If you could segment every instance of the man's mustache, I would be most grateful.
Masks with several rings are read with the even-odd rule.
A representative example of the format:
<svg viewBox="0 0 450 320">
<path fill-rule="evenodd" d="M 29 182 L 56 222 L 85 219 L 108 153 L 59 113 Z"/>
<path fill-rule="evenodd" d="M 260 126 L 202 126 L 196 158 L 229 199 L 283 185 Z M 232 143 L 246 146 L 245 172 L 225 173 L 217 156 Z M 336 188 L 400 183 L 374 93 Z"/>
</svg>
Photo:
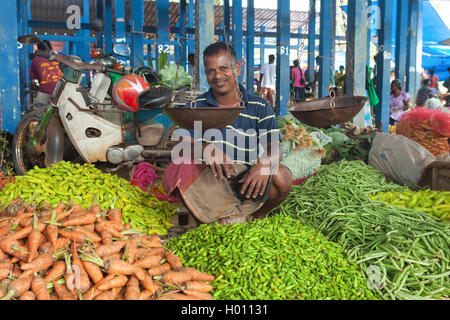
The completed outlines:
<svg viewBox="0 0 450 320">
<path fill-rule="evenodd" d="M 216 84 L 220 82 L 225 82 L 229 80 L 225 78 L 221 78 L 223 79 L 218 79 L 213 81 L 214 84 Z"/>
</svg>

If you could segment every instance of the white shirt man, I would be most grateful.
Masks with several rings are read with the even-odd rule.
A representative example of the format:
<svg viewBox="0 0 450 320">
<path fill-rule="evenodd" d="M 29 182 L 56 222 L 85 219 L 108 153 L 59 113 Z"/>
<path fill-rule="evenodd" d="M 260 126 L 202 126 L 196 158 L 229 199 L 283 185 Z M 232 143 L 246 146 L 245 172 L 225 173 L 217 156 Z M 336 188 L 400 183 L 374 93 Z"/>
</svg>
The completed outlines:
<svg viewBox="0 0 450 320">
<path fill-rule="evenodd" d="M 275 55 L 269 55 L 269 64 L 262 64 L 260 71 L 260 87 L 259 91 L 261 96 L 265 98 L 275 109 L 275 93 L 276 85 L 275 81 L 276 67 L 274 63 L 275 59 Z"/>
</svg>

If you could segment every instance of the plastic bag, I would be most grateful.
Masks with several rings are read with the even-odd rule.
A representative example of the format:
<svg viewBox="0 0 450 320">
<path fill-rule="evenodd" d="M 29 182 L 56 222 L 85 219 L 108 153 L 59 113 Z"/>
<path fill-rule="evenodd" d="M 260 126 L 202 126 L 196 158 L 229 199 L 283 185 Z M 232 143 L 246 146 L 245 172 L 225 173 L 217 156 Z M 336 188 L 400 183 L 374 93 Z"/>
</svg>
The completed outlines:
<svg viewBox="0 0 450 320">
<path fill-rule="evenodd" d="M 450 138 L 450 114 L 437 110 L 421 107 L 419 107 L 411 111 L 405 113 L 401 118 L 398 124 L 397 128 L 397 132 L 406 136 L 410 135 L 410 132 L 417 129 L 422 129 L 432 131 L 436 134 L 445 137 Z"/>
<path fill-rule="evenodd" d="M 331 135 L 328 135 L 321 131 L 314 131 L 310 133 L 310 134 L 318 146 L 323 147 L 333 141 L 332 137 L 329 136 Z"/>
<path fill-rule="evenodd" d="M 288 142 L 282 142 L 282 150 L 283 158 L 281 164 L 287 167 L 291 171 L 293 180 L 305 178 L 310 176 L 317 171 L 321 164 L 322 153 L 320 152 L 321 148 L 319 147 L 304 148 L 296 151 L 291 151 L 291 147 L 290 147 Z"/>
<path fill-rule="evenodd" d="M 399 184 L 405 185 L 416 191 L 419 187 L 418 183 L 424 169 L 430 164 L 436 160 L 436 157 L 425 148 L 418 143 L 404 136 L 385 133 L 376 133 L 372 146 L 369 153 L 369 165 L 383 172 L 386 177 Z"/>
<path fill-rule="evenodd" d="M 444 112 L 420 107 L 403 115 L 398 124 L 396 133 L 403 135 L 419 143 L 436 156 L 450 151 L 448 141 L 447 139 L 450 137 L 450 115 Z"/>
</svg>

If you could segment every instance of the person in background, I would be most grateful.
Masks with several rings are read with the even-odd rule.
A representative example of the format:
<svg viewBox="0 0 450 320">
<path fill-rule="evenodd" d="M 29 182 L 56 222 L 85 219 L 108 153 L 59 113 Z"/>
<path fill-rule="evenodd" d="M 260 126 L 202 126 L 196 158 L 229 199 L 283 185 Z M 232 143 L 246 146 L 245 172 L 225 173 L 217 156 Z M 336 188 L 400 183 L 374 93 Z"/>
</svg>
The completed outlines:
<svg viewBox="0 0 450 320">
<path fill-rule="evenodd" d="M 62 73 L 59 67 L 59 62 L 55 61 L 50 61 L 44 58 L 37 56 L 35 56 L 32 60 L 30 68 L 30 80 L 36 80 L 39 82 L 40 90 L 37 95 L 34 101 L 38 107 L 42 107 L 48 104 L 50 98 L 55 88 L 56 84 L 60 79 L 62 77 Z M 39 42 L 37 46 L 38 52 L 47 53 L 52 51 L 51 43 L 47 40 L 42 40 L 44 41 Z"/>
<path fill-rule="evenodd" d="M 425 103 L 424 106 L 426 108 L 442 111 L 442 101 L 438 98 L 436 94 L 432 93 L 431 92 L 428 96 L 428 98 Z"/>
<path fill-rule="evenodd" d="M 422 68 L 420 74 L 421 72 L 421 78 L 420 83 L 422 84 L 424 80 L 428 78 L 428 72 L 427 70 Z"/>
<path fill-rule="evenodd" d="M 299 60 L 294 60 L 293 65 L 291 69 L 290 76 L 291 80 L 293 83 L 293 89 L 295 94 L 295 98 L 294 98 L 296 102 L 300 102 L 305 100 L 305 78 L 304 73 L 300 66 Z"/>
<path fill-rule="evenodd" d="M 188 60 L 189 64 L 188 71 L 189 75 L 191 75 L 193 79 L 194 77 L 195 60 L 195 55 L 194 53 L 190 53 L 188 56 Z"/>
<path fill-rule="evenodd" d="M 313 86 L 314 90 L 313 95 L 314 99 L 318 99 L 318 85 L 319 63 L 319 59 L 318 55 L 315 59 L 314 77 L 313 81 Z"/>
<path fill-rule="evenodd" d="M 373 83 L 375 89 L 376 87 L 378 71 L 378 68 L 377 63 L 378 55 L 381 53 L 379 52 L 375 54 L 373 58 L 374 62 L 373 71 L 373 77 L 372 79 Z"/>
<path fill-rule="evenodd" d="M 432 68 L 429 72 L 429 78 L 431 81 L 430 89 L 431 88 L 434 94 L 438 92 L 438 87 L 439 77 L 436 75 L 434 75 L 434 71 Z"/>
<path fill-rule="evenodd" d="M 319 85 L 319 80 L 320 64 L 319 56 L 317 56 L 316 59 L 316 65 L 314 79 L 315 88 L 314 95 L 314 99 L 317 99 L 318 97 Z M 336 90 L 335 86 L 335 82 L 334 73 L 332 67 L 330 67 L 329 78 L 329 86 L 330 94 L 332 89 Z"/>
<path fill-rule="evenodd" d="M 390 75 L 390 80 L 391 82 L 395 80 L 395 70 L 391 70 Z"/>
<path fill-rule="evenodd" d="M 446 81 L 445 81 L 443 85 L 446 89 L 447 87 L 446 102 L 446 107 L 450 107 L 450 68 L 449 66 L 447 70 L 448 72 L 448 77 Z"/>
<path fill-rule="evenodd" d="M 276 89 L 275 76 L 276 72 L 275 59 L 275 55 L 269 55 L 269 64 L 265 64 L 261 66 L 260 73 L 260 86 L 258 90 L 261 96 L 265 98 L 272 106 L 275 110 L 275 99 Z"/>
<path fill-rule="evenodd" d="M 335 75 L 335 83 L 339 93 L 339 95 L 343 95 L 345 90 L 345 68 L 342 64 L 339 68 L 339 72 Z"/>
<path fill-rule="evenodd" d="M 423 107 L 425 103 L 428 98 L 429 94 L 433 92 L 432 91 L 430 87 L 431 85 L 431 80 L 429 79 L 424 79 L 424 81 L 422 83 L 422 87 L 417 91 L 416 100 L 416 107 Z"/>
<path fill-rule="evenodd" d="M 394 125 L 398 122 L 405 111 L 409 109 L 409 105 L 410 97 L 408 93 L 402 90 L 401 81 L 395 78 L 391 83 L 390 107 L 390 125 Z"/>
</svg>

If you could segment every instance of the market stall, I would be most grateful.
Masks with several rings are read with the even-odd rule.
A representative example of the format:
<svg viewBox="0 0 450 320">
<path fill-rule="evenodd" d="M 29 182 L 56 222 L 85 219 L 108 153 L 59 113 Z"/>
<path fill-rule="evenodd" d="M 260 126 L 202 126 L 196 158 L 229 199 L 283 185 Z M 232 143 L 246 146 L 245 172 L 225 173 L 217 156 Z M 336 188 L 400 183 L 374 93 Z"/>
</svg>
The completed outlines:
<svg viewBox="0 0 450 320">
<path fill-rule="evenodd" d="M 283 163 L 292 171 L 295 182 L 288 198 L 265 219 L 227 225 L 196 223 L 178 198 L 165 195 L 160 183 L 160 177 L 148 162 L 137 165 L 128 180 L 113 174 L 105 173 L 91 165 L 82 165 L 63 161 L 47 168 L 34 168 L 21 177 L 2 173 L 0 197 L 0 299 L 33 300 L 123 300 L 256 300 L 375 300 L 448 299 L 450 294 L 450 190 L 430 190 L 429 185 L 413 188 L 369 164 L 382 135 L 397 139 L 392 149 L 400 153 L 404 144 L 425 147 L 405 136 L 384 133 L 372 128 L 362 128 L 349 123 L 324 129 L 310 127 L 289 115 L 277 119 L 282 135 Z M 429 162 L 424 161 L 421 170 L 425 176 Z M 182 211 L 190 218 L 182 222 Z M 77 284 L 75 274 L 79 271 L 81 276 Z"/>
</svg>

